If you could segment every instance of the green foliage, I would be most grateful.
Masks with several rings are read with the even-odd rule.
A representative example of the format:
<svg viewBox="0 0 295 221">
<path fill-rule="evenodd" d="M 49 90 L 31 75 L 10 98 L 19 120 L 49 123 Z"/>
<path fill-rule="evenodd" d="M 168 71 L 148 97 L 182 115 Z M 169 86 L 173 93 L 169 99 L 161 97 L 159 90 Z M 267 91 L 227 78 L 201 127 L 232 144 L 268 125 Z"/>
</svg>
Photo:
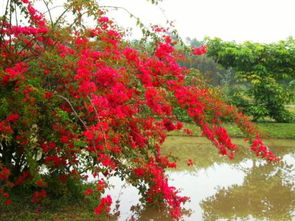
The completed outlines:
<svg viewBox="0 0 295 221">
<path fill-rule="evenodd" d="M 244 112 L 253 116 L 253 120 L 260 120 L 266 117 L 270 117 L 278 122 L 289 122 L 294 120 L 294 116 L 284 108 L 284 105 L 292 101 L 294 95 L 292 89 L 292 81 L 295 76 L 295 41 L 292 37 L 285 41 L 281 41 L 277 43 L 265 44 L 246 42 L 239 44 L 232 42 L 225 42 L 220 39 L 217 38 L 213 39 L 208 39 L 208 55 L 216 60 L 220 64 L 227 68 L 233 68 L 236 72 L 236 78 L 241 82 L 250 85 L 246 91 L 246 96 L 249 96 L 251 99 L 249 103 L 242 104 L 243 100 L 242 98 L 238 101 L 234 101 L 233 103 L 244 108 Z"/>
<path fill-rule="evenodd" d="M 178 107 L 175 107 L 173 110 L 173 114 L 176 116 L 179 121 L 184 122 L 192 122 L 192 120 L 189 116 L 186 111 L 185 112 L 182 108 Z"/>
</svg>

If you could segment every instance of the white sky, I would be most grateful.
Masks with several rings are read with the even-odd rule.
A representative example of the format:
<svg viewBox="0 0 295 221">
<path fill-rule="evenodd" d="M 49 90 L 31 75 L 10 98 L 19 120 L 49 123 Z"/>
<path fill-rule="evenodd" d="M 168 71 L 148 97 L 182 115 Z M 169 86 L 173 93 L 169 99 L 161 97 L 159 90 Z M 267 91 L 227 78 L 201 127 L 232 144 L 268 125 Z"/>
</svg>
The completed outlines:
<svg viewBox="0 0 295 221">
<path fill-rule="evenodd" d="M 124 7 L 137 16 L 146 24 L 152 23 L 165 25 L 166 18 L 174 22 L 176 28 L 181 37 L 185 40 L 186 37 L 195 38 L 202 40 L 205 36 L 214 37 L 219 37 L 225 40 L 233 40 L 240 42 L 248 40 L 258 42 L 263 42 L 267 43 L 285 39 L 290 36 L 295 37 L 295 0 L 165 0 L 157 6 L 151 4 L 144 0 L 96 0 L 102 4 L 100 5 L 120 6 Z M 129 27 L 134 27 L 135 22 L 129 18 L 127 13 L 122 10 L 110 13 L 110 17 L 114 17 L 120 26 Z M 141 32 L 137 29 L 133 29 L 133 37 L 139 37 Z M 3 10 L 6 0 L 0 0 L 1 15 Z M 56 4 L 62 4 L 63 0 L 52 0 Z M 39 0 L 37 9 L 44 11 L 40 8 L 43 2 Z"/>
<path fill-rule="evenodd" d="M 124 7 L 142 19 L 147 23 L 158 23 L 163 24 L 165 20 L 165 16 L 170 20 L 175 21 L 176 28 L 181 36 L 185 39 L 186 37 L 195 38 L 202 40 L 205 36 L 214 37 L 219 37 L 225 40 L 234 40 L 239 42 L 248 40 L 258 42 L 274 42 L 280 40 L 284 40 L 290 36 L 295 36 L 295 0 L 165 0 L 158 6 L 153 6 L 143 0 L 104 0 L 103 3 L 107 5 L 119 5 Z M 130 20 L 128 20 L 128 16 L 123 17 L 120 13 L 119 23 L 122 25 L 131 24 Z"/>
</svg>

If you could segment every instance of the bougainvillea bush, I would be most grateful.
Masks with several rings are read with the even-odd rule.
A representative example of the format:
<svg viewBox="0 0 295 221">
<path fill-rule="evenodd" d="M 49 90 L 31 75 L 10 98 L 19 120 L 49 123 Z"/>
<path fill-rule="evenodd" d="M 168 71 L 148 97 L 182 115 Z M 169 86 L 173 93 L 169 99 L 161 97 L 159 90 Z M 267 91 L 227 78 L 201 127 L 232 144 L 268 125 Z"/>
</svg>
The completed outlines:
<svg viewBox="0 0 295 221">
<path fill-rule="evenodd" d="M 99 5 L 91 1 L 67 1 L 65 13 L 54 21 L 51 16 L 47 21 L 29 0 L 12 0 L 7 6 L 5 15 L 1 17 L 0 42 L 1 54 L 0 63 L 0 203 L 11 204 L 9 193 L 13 190 L 22 187 L 33 190 L 32 203 L 40 203 L 51 195 L 65 194 L 70 183 L 80 183 L 87 179 L 86 173 L 91 173 L 98 181 L 94 188 L 87 190 L 84 195 L 97 195 L 98 203 L 94 211 L 98 216 L 110 212 L 111 196 L 101 197 L 110 176 L 118 176 L 128 181 L 137 188 L 146 204 L 169 207 L 173 218 L 181 217 L 181 206 L 188 198 L 180 195 L 178 190 L 168 184 L 164 169 L 176 167 L 176 163 L 161 155 L 161 145 L 165 140 L 168 131 L 183 130 L 189 133 L 172 113 L 174 108 L 182 108 L 202 130 L 204 135 L 215 144 L 219 153 L 232 158 L 239 149 L 231 140 L 222 125 L 223 117 L 231 118 L 244 132 L 249 139 L 251 150 L 269 161 L 278 160 L 255 134 L 255 127 L 240 113 L 220 100 L 218 94 L 199 79 L 187 78 L 193 70 L 180 67 L 177 62 L 183 56 L 174 49 L 175 42 L 158 26 L 154 30 L 160 40 L 154 43 L 153 52 L 133 49 L 123 38 L 124 35 L 100 9 Z M 12 20 L 12 5 L 23 18 L 23 25 Z M 89 29 L 83 25 L 83 16 L 88 16 L 97 22 Z M 206 47 L 192 49 L 192 53 L 197 56 L 206 52 Z M 73 22 L 67 25 L 62 18 L 67 13 L 71 13 Z"/>
</svg>

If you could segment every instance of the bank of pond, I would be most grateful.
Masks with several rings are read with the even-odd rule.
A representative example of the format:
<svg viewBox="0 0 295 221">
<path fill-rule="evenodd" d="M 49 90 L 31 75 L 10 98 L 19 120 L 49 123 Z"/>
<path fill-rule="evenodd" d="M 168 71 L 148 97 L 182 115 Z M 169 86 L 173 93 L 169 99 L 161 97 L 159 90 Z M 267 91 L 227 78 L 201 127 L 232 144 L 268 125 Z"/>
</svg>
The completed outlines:
<svg viewBox="0 0 295 221">
<path fill-rule="evenodd" d="M 265 122 L 257 122 L 255 124 L 257 128 L 257 132 L 264 138 L 269 139 L 295 139 L 295 123 L 287 123 Z M 230 136 L 233 137 L 241 138 L 245 137 L 245 136 L 239 128 L 233 123 L 228 122 L 223 125 L 227 130 Z M 193 132 L 193 136 L 201 136 L 201 131 L 199 127 L 194 124 L 190 123 L 184 123 L 184 128 L 186 128 L 192 131 Z M 186 136 L 186 133 L 182 130 L 177 130 L 175 131 L 169 132 L 168 135 L 173 136 Z"/>
</svg>

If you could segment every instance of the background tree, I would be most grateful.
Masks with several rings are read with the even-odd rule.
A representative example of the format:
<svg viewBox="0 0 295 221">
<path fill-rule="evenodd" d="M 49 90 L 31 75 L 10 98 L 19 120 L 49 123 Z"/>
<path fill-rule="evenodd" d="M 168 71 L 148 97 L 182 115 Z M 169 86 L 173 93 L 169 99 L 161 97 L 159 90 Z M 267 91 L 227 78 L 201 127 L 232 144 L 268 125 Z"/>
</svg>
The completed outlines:
<svg viewBox="0 0 295 221">
<path fill-rule="evenodd" d="M 198 76 L 203 76 L 207 83 L 213 86 L 219 86 L 223 85 L 225 79 L 229 81 L 228 76 L 225 76 L 227 71 L 226 69 L 216 62 L 213 58 L 209 57 L 205 54 L 203 54 L 200 56 L 194 56 L 189 53 L 184 54 L 185 58 L 179 62 L 180 65 L 185 67 L 198 70 L 201 74 Z M 186 39 L 187 44 L 191 47 L 198 48 L 205 44 L 205 41 L 200 41 L 194 38 L 193 39 L 189 38 Z"/>
<path fill-rule="evenodd" d="M 250 102 L 244 99 L 238 104 L 243 106 L 245 112 L 252 115 L 254 120 L 262 119 L 268 116 L 277 121 L 278 122 L 288 122 L 294 120 L 294 117 L 284 107 L 285 104 L 291 101 L 293 94 L 291 90 L 292 82 L 295 76 L 295 41 L 292 37 L 285 41 L 281 41 L 277 43 L 266 44 L 247 42 L 240 44 L 233 42 L 226 42 L 216 38 L 214 39 L 208 39 L 208 56 L 212 57 L 217 62 L 227 68 L 233 68 L 236 72 L 236 78 L 248 84 L 248 87 L 245 93 L 251 98 Z"/>
</svg>

